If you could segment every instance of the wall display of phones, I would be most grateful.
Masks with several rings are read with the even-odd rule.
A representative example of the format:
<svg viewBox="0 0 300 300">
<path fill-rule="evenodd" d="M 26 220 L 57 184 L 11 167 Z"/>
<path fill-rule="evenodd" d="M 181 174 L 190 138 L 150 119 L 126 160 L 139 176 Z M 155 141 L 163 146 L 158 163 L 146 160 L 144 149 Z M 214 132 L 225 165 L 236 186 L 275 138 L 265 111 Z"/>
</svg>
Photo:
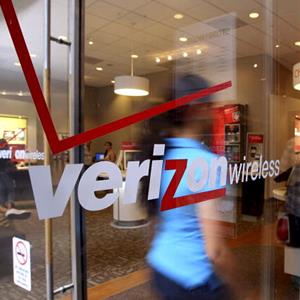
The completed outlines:
<svg viewBox="0 0 300 300">
<path fill-rule="evenodd" d="M 240 137 L 241 132 L 240 128 L 240 124 L 226 124 L 225 127 L 225 144 L 236 143 L 240 143 L 241 138 Z"/>
<path fill-rule="evenodd" d="M 247 161 L 258 161 L 263 154 L 264 139 L 264 135 L 261 133 L 247 133 Z"/>
<path fill-rule="evenodd" d="M 228 161 L 231 162 L 239 162 L 240 160 L 240 145 L 225 145 L 225 155 Z"/>
<path fill-rule="evenodd" d="M 247 107 L 242 105 L 236 104 L 238 105 L 229 105 L 224 107 L 224 128 L 225 150 L 225 155 L 229 162 L 240 162 L 241 158 L 244 154 L 244 150 L 246 126 L 245 121 L 246 120 L 245 116 Z"/>
</svg>

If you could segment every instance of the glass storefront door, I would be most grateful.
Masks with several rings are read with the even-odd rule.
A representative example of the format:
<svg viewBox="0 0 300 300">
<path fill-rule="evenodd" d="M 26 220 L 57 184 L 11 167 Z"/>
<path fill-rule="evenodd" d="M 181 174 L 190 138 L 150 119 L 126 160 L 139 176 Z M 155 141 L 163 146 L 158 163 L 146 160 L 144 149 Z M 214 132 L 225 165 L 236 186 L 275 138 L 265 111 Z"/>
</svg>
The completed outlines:
<svg viewBox="0 0 300 300">
<path fill-rule="evenodd" d="M 45 250 L 45 230 L 44 221 L 40 220 L 34 200 L 29 171 L 31 167 L 43 166 L 45 158 L 43 131 L 32 97 L 25 79 L 21 63 L 8 30 L 7 23 L 1 10 L 0 16 L 2 41 L 1 46 L 1 78 L 0 82 L 1 106 L 0 114 L 1 130 L 0 162 L 1 182 L 0 224 L 1 258 L 0 276 L 1 286 L 1 299 L 46 299 Z M 23 33 L 40 85 L 43 86 L 44 36 L 44 1 L 12 1 L 13 5 Z M 68 73 L 68 49 L 61 45 L 52 44 L 51 102 L 51 114 L 58 132 L 61 137 L 68 135 L 68 87 L 67 83 Z M 61 218 L 53 219 L 53 268 L 54 290 L 71 283 L 70 234 L 69 211 L 68 207 Z M 52 1 L 52 15 L 53 19 L 51 31 L 53 36 L 68 36 L 68 7 L 66 1 Z M 64 166 L 68 159 L 68 153 L 59 153 L 50 157 L 53 187 L 57 187 Z"/>
<path fill-rule="evenodd" d="M 300 212 L 298 188 L 299 125 L 300 111 L 299 64 L 300 28 L 298 13 L 300 5 L 296 0 L 282 1 L 160 0 L 86 0 L 84 4 L 84 55 L 81 62 L 84 66 L 84 94 L 82 104 L 73 111 L 82 113 L 79 126 L 86 133 L 71 141 L 69 92 L 69 50 L 72 45 L 69 22 L 79 15 L 70 15 L 70 1 L 51 1 L 51 92 L 51 114 L 59 139 L 67 141 L 61 149 L 52 149 L 49 163 L 52 176 L 44 163 L 45 154 L 43 130 L 4 18 L 0 18 L 3 41 L 0 47 L 1 74 L 0 89 L 0 230 L 2 245 L 0 277 L 3 299 L 46 299 L 44 219 L 51 218 L 53 223 L 53 266 L 55 298 L 70 299 L 72 295 L 72 283 L 78 284 L 72 276 L 72 251 L 71 229 L 81 231 L 79 223 L 71 224 L 68 198 L 74 190 L 85 220 L 85 246 L 76 252 L 86 259 L 86 279 L 88 299 L 209 299 L 229 299 L 232 294 L 238 299 L 298 299 L 300 282 Z M 43 70 L 44 0 L 22 2 L 15 0 L 14 5 L 35 70 L 42 86 Z M 30 251 L 31 291 L 28 287 L 23 268 L 24 260 L 28 260 Z M 74 145 L 83 150 L 80 164 L 69 159 Z M 20 273 L 14 275 L 15 263 Z"/>
</svg>

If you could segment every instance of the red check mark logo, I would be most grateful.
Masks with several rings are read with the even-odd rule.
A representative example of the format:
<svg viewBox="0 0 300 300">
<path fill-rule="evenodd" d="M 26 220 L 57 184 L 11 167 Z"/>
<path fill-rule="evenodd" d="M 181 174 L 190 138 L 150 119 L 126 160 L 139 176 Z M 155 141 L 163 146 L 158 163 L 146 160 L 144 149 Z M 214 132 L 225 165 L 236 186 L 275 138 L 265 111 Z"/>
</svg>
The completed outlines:
<svg viewBox="0 0 300 300">
<path fill-rule="evenodd" d="M 163 113 L 187 104 L 197 99 L 202 98 L 232 86 L 231 80 L 180 98 L 168 102 L 134 114 L 106 124 L 102 125 L 79 134 L 62 140 L 59 140 L 52 118 L 45 101 L 42 90 L 40 85 L 28 50 L 16 14 L 14 7 L 11 0 L 0 0 L 0 5 L 10 33 L 16 51 L 28 86 L 34 103 L 41 123 L 53 154 L 64 151 L 85 143 L 96 138 L 103 136 L 141 121 L 146 120 Z"/>
</svg>

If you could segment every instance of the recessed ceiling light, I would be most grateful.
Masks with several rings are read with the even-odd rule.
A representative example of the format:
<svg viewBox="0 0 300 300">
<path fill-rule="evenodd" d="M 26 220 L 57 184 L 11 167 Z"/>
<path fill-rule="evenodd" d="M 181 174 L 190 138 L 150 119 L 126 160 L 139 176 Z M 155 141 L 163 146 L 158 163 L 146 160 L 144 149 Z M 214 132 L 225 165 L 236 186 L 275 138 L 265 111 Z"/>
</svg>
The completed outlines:
<svg viewBox="0 0 300 300">
<path fill-rule="evenodd" d="M 199 55 L 203 52 L 202 51 L 201 49 L 197 49 L 196 52 L 197 55 Z"/>
<path fill-rule="evenodd" d="M 14 65 L 17 66 L 21 66 L 20 62 L 14 62 Z"/>
<path fill-rule="evenodd" d="M 178 13 L 179 14 L 175 14 L 174 17 L 175 19 L 179 20 L 183 18 L 184 16 L 182 14 Z"/>
<path fill-rule="evenodd" d="M 189 39 L 186 37 L 179 37 L 179 41 L 184 42 L 185 42 Z"/>
<path fill-rule="evenodd" d="M 250 14 L 249 12 L 249 16 L 251 19 L 255 19 L 259 17 L 259 13 L 257 12 L 251 12 Z"/>
<path fill-rule="evenodd" d="M 170 55 L 168 55 L 167 58 L 170 62 L 172 60 L 172 56 Z"/>
<path fill-rule="evenodd" d="M 103 68 L 101 67 L 96 67 L 96 70 L 99 71 L 103 71 Z"/>
<path fill-rule="evenodd" d="M 161 61 L 159 57 L 156 57 L 155 59 L 156 63 L 160 63 L 160 61 Z"/>
<path fill-rule="evenodd" d="M 275 47 L 278 48 L 281 46 L 278 44 L 276 44 Z"/>
<path fill-rule="evenodd" d="M 23 92 L 21 90 L 18 94 L 18 96 L 23 96 Z"/>
<path fill-rule="evenodd" d="M 182 56 L 184 57 L 188 57 L 188 53 L 187 52 L 183 52 Z"/>
<path fill-rule="evenodd" d="M 35 54 L 31 53 L 30 56 L 32 58 L 36 58 L 38 56 Z"/>
<path fill-rule="evenodd" d="M 295 45 L 300 47 L 300 41 L 297 41 L 294 43 Z"/>
<path fill-rule="evenodd" d="M 115 81 L 116 80 L 111 80 L 111 84 L 112 82 L 114 85 Z"/>
<path fill-rule="evenodd" d="M 61 35 L 59 36 L 58 37 L 59 40 L 67 41 L 69 39 L 65 36 L 63 35 Z"/>
<path fill-rule="evenodd" d="M 134 59 L 138 58 L 138 55 L 137 54 L 133 54 L 132 53 L 131 58 L 136 58 Z"/>
<path fill-rule="evenodd" d="M 257 66 L 259 65 L 255 63 L 253 66 L 255 68 L 259 67 Z"/>
<path fill-rule="evenodd" d="M 2 91 L 1 93 L 2 95 L 6 95 L 7 94 L 6 91 Z"/>
<path fill-rule="evenodd" d="M 91 40 L 89 40 L 88 44 L 91 45 L 93 45 L 95 43 Z"/>
</svg>

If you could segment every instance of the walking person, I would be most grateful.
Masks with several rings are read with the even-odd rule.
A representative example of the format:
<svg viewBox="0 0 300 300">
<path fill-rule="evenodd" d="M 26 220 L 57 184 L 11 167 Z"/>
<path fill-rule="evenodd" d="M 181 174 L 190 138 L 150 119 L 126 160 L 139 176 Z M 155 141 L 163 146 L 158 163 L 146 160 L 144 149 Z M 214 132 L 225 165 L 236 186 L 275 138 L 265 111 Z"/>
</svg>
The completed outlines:
<svg viewBox="0 0 300 300">
<path fill-rule="evenodd" d="M 205 218 L 211 213 L 211 205 L 193 204 L 162 211 L 159 210 L 162 198 L 174 174 L 174 170 L 167 171 L 163 168 L 160 197 L 158 200 L 147 200 L 147 182 L 143 182 L 142 190 L 143 202 L 148 208 L 150 214 L 155 215 L 156 225 L 156 231 L 147 258 L 148 263 L 152 270 L 154 286 L 163 300 L 211 300 L 232 299 L 232 293 L 229 285 L 239 288 L 232 257 L 224 241 L 216 236 L 216 226 L 207 223 Z M 213 104 L 211 97 L 207 97 L 188 105 L 177 108 L 150 121 L 148 131 L 142 143 L 144 147 L 144 155 L 150 157 L 154 144 L 165 144 L 164 160 L 187 159 L 187 169 L 192 160 L 200 157 L 206 161 L 210 167 L 212 159 L 216 157 L 208 148 L 208 134 L 210 130 L 212 121 L 211 108 Z M 193 75 L 185 75 L 178 80 L 170 98 L 178 98 L 208 87 L 208 83 L 203 78 Z M 191 193 L 187 188 L 187 175 L 184 174 L 173 197 L 180 197 Z M 194 105 L 201 103 L 201 110 L 195 113 Z M 207 184 L 201 191 L 209 191 Z M 246 299 L 245 295 L 241 299 Z M 200 172 L 197 176 L 201 176 Z"/>
</svg>

